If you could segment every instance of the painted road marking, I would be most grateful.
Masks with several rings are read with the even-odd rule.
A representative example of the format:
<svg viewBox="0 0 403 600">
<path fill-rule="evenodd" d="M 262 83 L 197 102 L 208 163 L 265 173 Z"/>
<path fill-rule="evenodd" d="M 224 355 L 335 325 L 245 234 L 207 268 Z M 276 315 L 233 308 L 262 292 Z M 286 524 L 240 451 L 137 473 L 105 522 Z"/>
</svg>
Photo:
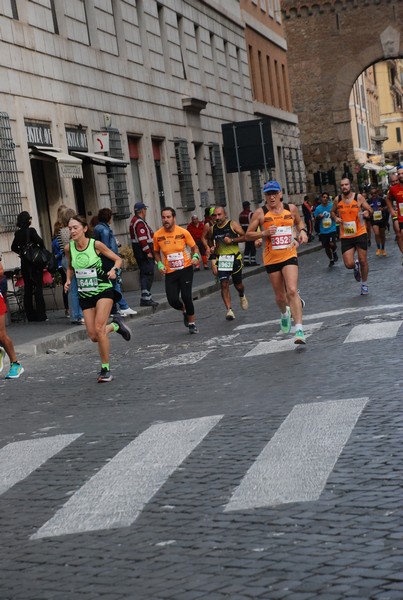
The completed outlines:
<svg viewBox="0 0 403 600">
<path fill-rule="evenodd" d="M 60 510 L 30 538 L 34 539 L 104 529 L 118 528 L 130 526 L 140 514 L 144 506 L 160 488 L 168 478 L 210 431 L 221 420 L 223 415 L 205 417 L 153 425 L 125 447 L 108 463 L 70 498 Z"/>
<path fill-rule="evenodd" d="M 78 434 L 60 435 L 50 437 L 33 439 L 11 443 L 4 447 L 0 451 L 0 495 L 4 493 L 14 485 L 28 476 L 48 460 L 83 434 L 79 433 Z"/>
<path fill-rule="evenodd" d="M 377 310 L 381 311 L 385 310 L 389 311 L 403 308 L 403 304 L 394 304 L 392 305 L 365 306 L 357 308 L 350 308 L 328 311 L 311 315 L 304 313 L 303 318 L 305 322 L 310 320 L 325 319 L 330 317 L 339 316 L 361 312 L 367 312 Z M 251 328 L 261 328 L 273 324 L 279 324 L 279 318 L 262 322 L 245 324 L 235 327 L 233 331 L 239 331 Z"/>
<path fill-rule="evenodd" d="M 313 501 L 318 499 L 359 417 L 369 398 L 349 399 L 296 405 L 250 468 L 237 488 L 225 508 L 225 512 L 295 502 Z"/>
<path fill-rule="evenodd" d="M 374 323 L 370 323 L 354 326 L 346 338 L 343 343 L 348 343 L 396 337 L 399 329 L 403 322 L 402 320 L 398 321 L 394 321 Z"/>
<path fill-rule="evenodd" d="M 240 335 L 238 332 L 237 334 L 229 335 L 214 337 L 210 339 L 205 341 L 204 343 L 209 346 L 219 346 L 232 345 L 233 342 L 235 338 L 236 338 Z"/>
<path fill-rule="evenodd" d="M 254 348 L 244 355 L 244 358 L 276 353 L 286 351 L 291 351 L 302 347 L 294 344 L 294 338 L 288 337 L 287 339 L 279 340 L 274 340 L 259 342 Z M 322 327 L 323 323 L 316 323 L 314 324 L 304 325 L 304 332 L 306 338 L 310 337 L 313 333 Z"/>
<path fill-rule="evenodd" d="M 206 351 L 192 352 L 176 356 L 166 359 L 154 364 L 149 366 L 143 367 L 143 369 L 163 368 L 170 367 L 174 367 L 187 365 L 194 364 L 198 362 L 208 355 L 212 350 L 204 350 Z"/>
</svg>

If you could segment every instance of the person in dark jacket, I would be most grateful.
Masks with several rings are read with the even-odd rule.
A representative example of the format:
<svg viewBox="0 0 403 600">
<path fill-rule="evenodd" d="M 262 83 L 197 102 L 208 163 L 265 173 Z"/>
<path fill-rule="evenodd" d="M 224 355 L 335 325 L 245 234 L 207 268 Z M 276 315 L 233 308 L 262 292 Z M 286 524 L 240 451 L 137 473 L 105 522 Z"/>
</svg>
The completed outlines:
<svg viewBox="0 0 403 600">
<path fill-rule="evenodd" d="M 21 270 L 24 283 L 24 308 L 28 321 L 46 321 L 47 319 L 42 283 L 43 273 L 43 268 L 30 264 L 23 256 L 21 259 Z M 21 257 L 21 252 L 29 241 L 36 244 L 41 248 L 45 247 L 43 241 L 34 228 L 30 226 L 32 218 L 27 211 L 22 211 L 17 218 L 17 225 L 18 229 L 15 234 L 14 239 L 10 249 Z M 36 301 L 34 307 L 33 297 Z"/>
</svg>

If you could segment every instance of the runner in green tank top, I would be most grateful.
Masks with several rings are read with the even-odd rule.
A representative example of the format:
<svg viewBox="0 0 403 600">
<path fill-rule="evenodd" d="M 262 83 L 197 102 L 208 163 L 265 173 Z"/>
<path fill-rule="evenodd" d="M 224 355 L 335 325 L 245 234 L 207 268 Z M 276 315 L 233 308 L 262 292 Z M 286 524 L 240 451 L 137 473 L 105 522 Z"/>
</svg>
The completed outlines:
<svg viewBox="0 0 403 600">
<path fill-rule="evenodd" d="M 92 341 L 97 343 L 101 361 L 101 370 L 98 377 L 98 382 L 108 382 L 112 380 L 109 367 L 109 355 L 110 345 L 108 336 L 112 332 L 117 332 L 128 342 L 131 337 L 131 332 L 119 316 L 114 316 L 112 323 L 107 324 L 114 301 L 118 300 L 119 293 L 114 290 L 111 281 L 119 276 L 122 262 L 121 258 L 101 242 L 87 237 L 88 225 L 82 217 L 76 215 L 69 220 L 68 226 L 70 231 L 71 241 L 64 248 L 68 263 L 65 291 L 68 292 L 73 275 L 75 274 L 78 286 L 79 302 L 82 309 L 88 336 Z M 101 254 L 115 263 L 109 272 L 104 271 L 102 263 Z"/>
</svg>

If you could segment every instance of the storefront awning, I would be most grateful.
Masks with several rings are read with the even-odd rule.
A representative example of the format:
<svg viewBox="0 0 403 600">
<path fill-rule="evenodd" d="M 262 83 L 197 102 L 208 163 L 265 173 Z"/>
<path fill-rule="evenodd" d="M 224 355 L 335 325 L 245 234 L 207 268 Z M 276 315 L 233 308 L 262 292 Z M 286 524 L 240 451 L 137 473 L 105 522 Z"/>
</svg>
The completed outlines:
<svg viewBox="0 0 403 600">
<path fill-rule="evenodd" d="M 62 152 L 61 149 L 53 147 L 47 147 L 35 146 L 31 148 L 31 157 L 34 158 L 50 159 L 54 161 L 58 164 L 60 176 L 64 178 L 83 178 L 82 165 L 82 160 L 73 156 Z"/>
<path fill-rule="evenodd" d="M 379 166 L 372 163 L 367 163 L 363 165 L 363 168 L 367 170 L 371 170 L 377 172 L 379 172 L 383 168 Z"/>
<path fill-rule="evenodd" d="M 128 162 L 123 160 L 118 159 L 105 155 L 86 152 L 81 152 L 75 151 L 71 153 L 77 157 L 85 161 L 91 162 L 91 163 L 99 165 L 108 165 L 118 167 L 126 167 L 128 164 Z"/>
</svg>

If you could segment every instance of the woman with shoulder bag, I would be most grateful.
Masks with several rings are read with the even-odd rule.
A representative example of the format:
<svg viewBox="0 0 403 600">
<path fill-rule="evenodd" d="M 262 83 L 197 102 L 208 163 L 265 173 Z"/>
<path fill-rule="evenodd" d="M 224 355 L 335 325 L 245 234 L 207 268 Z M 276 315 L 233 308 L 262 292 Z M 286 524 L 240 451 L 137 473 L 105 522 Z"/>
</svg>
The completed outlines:
<svg viewBox="0 0 403 600">
<path fill-rule="evenodd" d="M 27 211 L 22 211 L 17 218 L 17 227 L 19 228 L 16 232 L 10 249 L 21 257 L 21 270 L 24 283 L 24 308 L 28 321 L 46 321 L 47 318 L 42 286 L 43 266 L 38 266 L 29 262 L 23 253 L 25 247 L 29 244 L 35 244 L 40 248 L 44 248 L 43 241 L 34 228 L 30 226 L 32 218 Z M 34 308 L 33 297 L 35 298 L 35 306 Z"/>
</svg>

